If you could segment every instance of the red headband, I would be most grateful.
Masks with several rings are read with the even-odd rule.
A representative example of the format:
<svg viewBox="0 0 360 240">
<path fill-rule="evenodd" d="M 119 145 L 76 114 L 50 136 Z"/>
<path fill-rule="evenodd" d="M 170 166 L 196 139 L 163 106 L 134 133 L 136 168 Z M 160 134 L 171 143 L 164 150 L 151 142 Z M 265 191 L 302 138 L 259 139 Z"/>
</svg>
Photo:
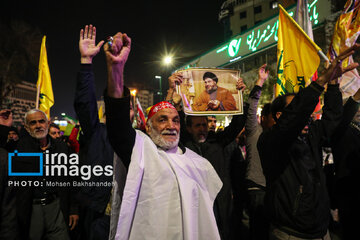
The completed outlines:
<svg viewBox="0 0 360 240">
<path fill-rule="evenodd" d="M 163 101 L 158 103 L 153 106 L 152 107 L 149 112 L 148 116 L 148 120 L 154 115 L 161 110 L 169 108 L 172 109 L 176 110 L 176 108 L 170 103 L 166 101 Z"/>
</svg>

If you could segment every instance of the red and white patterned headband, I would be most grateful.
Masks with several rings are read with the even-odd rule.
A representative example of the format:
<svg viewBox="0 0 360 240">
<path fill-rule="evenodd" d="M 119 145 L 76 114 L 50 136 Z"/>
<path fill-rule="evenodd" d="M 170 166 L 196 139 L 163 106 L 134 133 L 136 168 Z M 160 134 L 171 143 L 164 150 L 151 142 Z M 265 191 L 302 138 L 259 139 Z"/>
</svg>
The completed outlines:
<svg viewBox="0 0 360 240">
<path fill-rule="evenodd" d="M 172 109 L 176 110 L 176 108 L 170 103 L 166 101 L 163 101 L 158 103 L 153 106 L 152 107 L 149 112 L 148 116 L 148 120 L 154 115 L 161 110 L 169 108 Z"/>
</svg>

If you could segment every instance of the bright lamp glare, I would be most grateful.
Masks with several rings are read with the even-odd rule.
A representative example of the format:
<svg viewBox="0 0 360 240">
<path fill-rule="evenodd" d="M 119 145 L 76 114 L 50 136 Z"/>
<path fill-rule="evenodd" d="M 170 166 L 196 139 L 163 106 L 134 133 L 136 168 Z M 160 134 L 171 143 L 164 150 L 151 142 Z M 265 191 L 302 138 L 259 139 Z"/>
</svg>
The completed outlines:
<svg viewBox="0 0 360 240">
<path fill-rule="evenodd" d="M 170 56 L 168 56 L 164 58 L 164 63 L 166 64 L 170 64 L 172 61 L 172 57 Z"/>
</svg>

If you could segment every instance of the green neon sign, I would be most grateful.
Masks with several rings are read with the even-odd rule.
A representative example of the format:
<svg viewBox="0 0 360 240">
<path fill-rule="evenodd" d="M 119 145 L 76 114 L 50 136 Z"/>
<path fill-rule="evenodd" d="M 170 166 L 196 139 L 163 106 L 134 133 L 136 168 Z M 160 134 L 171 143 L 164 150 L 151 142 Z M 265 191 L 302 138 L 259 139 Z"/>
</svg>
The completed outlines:
<svg viewBox="0 0 360 240">
<path fill-rule="evenodd" d="M 277 32 L 278 32 L 279 21 L 277 20 L 274 22 L 266 25 L 253 30 L 243 37 L 246 39 L 246 44 L 250 52 L 254 52 L 258 50 L 259 46 L 271 41 L 272 42 L 277 42 L 278 40 Z M 231 40 L 228 45 L 223 46 L 216 51 L 216 53 L 221 53 L 228 49 L 227 55 L 232 58 L 236 56 L 241 48 L 241 43 L 242 37 Z M 319 23 L 319 14 L 317 11 L 316 4 L 319 0 L 315 0 L 310 4 L 308 4 L 308 9 L 310 17 L 310 20 L 314 26 Z M 294 15 L 294 11 L 290 11 L 288 15 L 292 16 Z M 231 63 L 235 59 L 240 59 L 237 57 L 230 60 Z"/>
<path fill-rule="evenodd" d="M 206 53 L 195 58 L 178 69 L 183 69 L 188 66 L 195 67 L 223 67 L 229 65 L 230 63 L 239 61 L 239 59 L 244 59 L 258 52 L 266 49 L 275 46 L 278 41 L 278 16 L 274 16 L 267 21 L 261 23 L 256 27 L 251 29 L 247 32 L 233 37 L 233 38 L 217 47 L 212 49 Z M 309 2 L 308 7 L 309 15 L 312 25 L 318 25 L 322 23 L 327 16 L 331 14 L 331 0 L 308 0 Z M 295 14 L 296 9 L 296 5 L 293 5 L 288 11 L 291 17 Z"/>
<path fill-rule="evenodd" d="M 237 55 L 238 52 L 240 48 L 241 42 L 241 38 L 240 38 L 237 40 L 235 39 L 231 41 L 228 48 L 228 52 L 229 56 L 233 57 L 233 56 Z"/>
</svg>

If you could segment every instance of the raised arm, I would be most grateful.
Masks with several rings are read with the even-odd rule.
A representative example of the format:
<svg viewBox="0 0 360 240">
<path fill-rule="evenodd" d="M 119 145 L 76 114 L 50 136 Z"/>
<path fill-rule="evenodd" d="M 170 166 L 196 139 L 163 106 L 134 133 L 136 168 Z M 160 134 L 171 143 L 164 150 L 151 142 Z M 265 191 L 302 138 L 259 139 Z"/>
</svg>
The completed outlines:
<svg viewBox="0 0 360 240">
<path fill-rule="evenodd" d="M 135 142 L 136 133 L 132 126 L 130 119 L 130 97 L 124 95 L 124 80 L 123 75 L 124 71 L 124 67 L 131 49 L 131 39 L 126 34 L 118 33 L 113 37 L 113 42 L 111 47 L 106 43 L 104 47 L 106 58 L 108 74 L 107 89 L 107 96 L 105 96 L 105 104 L 107 116 L 107 123 L 108 135 L 111 145 L 124 164 L 127 169 L 129 165 L 133 147 Z"/>
<path fill-rule="evenodd" d="M 245 124 L 245 131 L 247 136 L 248 136 L 252 135 L 259 125 L 257 117 L 257 111 L 259 99 L 261 95 L 262 87 L 264 83 L 268 78 L 269 74 L 269 70 L 266 70 L 266 68 L 267 64 L 263 64 L 260 68 L 258 72 L 258 78 L 253 89 L 252 90 L 249 96 L 248 101 L 249 107 L 247 112 L 247 116 Z"/>
<path fill-rule="evenodd" d="M 92 68 L 92 60 L 99 52 L 104 42 L 105 41 L 101 41 L 95 46 L 96 34 L 96 28 L 90 24 L 90 26 L 86 25 L 84 29 L 80 29 L 79 49 L 81 57 L 80 60 L 81 64 L 80 69 L 77 76 L 77 81 L 75 94 L 74 107 L 77 115 L 81 124 L 86 139 L 89 139 L 93 133 L 99 122 L 95 90 L 94 75 Z"/>
<path fill-rule="evenodd" d="M 324 70 L 324 71 L 319 78 L 297 94 L 289 105 L 284 110 L 275 127 L 276 131 L 275 132 L 281 136 L 277 137 L 281 142 L 277 141 L 277 143 L 286 145 L 291 143 L 297 137 L 308 122 L 308 120 L 318 102 L 318 98 L 324 89 L 324 86 L 329 83 L 329 94 L 339 95 L 336 89 L 337 80 L 342 74 L 355 68 L 360 64 L 354 63 L 343 69 L 342 66 L 341 61 L 353 54 L 355 50 L 359 49 L 360 45 L 356 44 L 352 47 L 347 49 L 331 62 L 328 68 Z M 336 99 L 331 97 L 326 99 L 330 101 L 326 106 L 331 108 Z M 338 110 L 335 105 L 335 109 L 331 110 L 337 112 Z M 328 111 L 327 109 L 323 109 Z"/>
<path fill-rule="evenodd" d="M 244 104 L 243 110 L 244 114 L 240 115 L 234 115 L 230 124 L 222 131 L 215 133 L 215 136 L 218 142 L 225 146 L 232 142 L 244 127 L 246 119 L 246 114 L 248 110 L 248 108 L 247 104 Z M 246 86 L 244 83 L 242 78 L 240 77 L 237 81 L 236 88 L 241 91 L 245 90 Z"/>
<path fill-rule="evenodd" d="M 338 127 L 337 127 L 333 136 L 331 139 L 332 140 L 332 144 L 337 144 L 338 141 L 341 140 L 347 129 L 349 125 L 358 111 L 360 106 L 360 87 L 355 94 L 347 100 L 347 101 L 344 106 L 343 111 L 341 122 Z"/>
</svg>

